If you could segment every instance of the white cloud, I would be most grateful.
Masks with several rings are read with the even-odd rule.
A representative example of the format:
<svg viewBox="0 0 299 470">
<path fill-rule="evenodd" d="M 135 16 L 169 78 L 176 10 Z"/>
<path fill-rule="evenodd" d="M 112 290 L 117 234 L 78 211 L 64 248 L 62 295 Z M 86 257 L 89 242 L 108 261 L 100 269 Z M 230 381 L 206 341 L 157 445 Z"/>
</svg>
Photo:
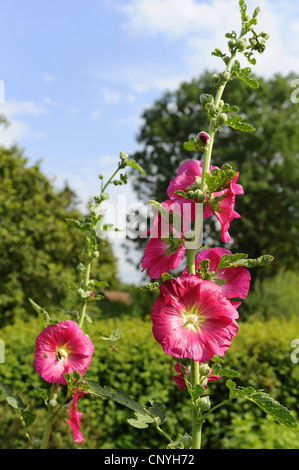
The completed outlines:
<svg viewBox="0 0 299 470">
<path fill-rule="evenodd" d="M 121 101 L 122 97 L 122 95 L 118 90 L 108 87 L 104 86 L 103 88 L 102 86 L 102 95 L 105 102 L 105 103 L 112 104 L 117 104 Z"/>
<path fill-rule="evenodd" d="M 44 73 L 43 75 L 42 73 L 42 78 L 44 82 L 49 83 L 53 82 L 57 80 L 57 77 L 54 76 L 50 74 Z"/>
<path fill-rule="evenodd" d="M 46 109 L 44 107 L 40 106 L 35 103 L 31 101 L 24 101 L 12 100 L 1 104 L 0 112 L 9 118 L 13 116 L 26 115 L 30 115 L 37 116 L 46 113 Z"/>
<path fill-rule="evenodd" d="M 167 41 L 181 41 L 180 50 L 185 51 L 178 59 L 183 60 L 187 76 L 197 75 L 204 69 L 215 69 L 224 68 L 221 60 L 211 56 L 211 52 L 217 47 L 224 51 L 227 49 L 225 33 L 235 29 L 238 33 L 241 26 L 238 0 L 214 0 L 210 1 L 180 0 L 131 0 L 126 6 L 122 7 L 125 17 L 123 27 L 132 35 L 143 37 L 164 36 Z M 269 31 L 270 37 L 265 52 L 262 56 L 256 55 L 257 63 L 253 71 L 267 77 L 279 72 L 284 74 L 299 69 L 299 55 L 298 51 L 299 31 L 299 14 L 298 3 L 287 0 L 283 2 L 275 2 L 268 0 L 260 0 L 258 4 L 261 8 L 257 29 Z M 135 83 L 135 91 L 145 91 L 149 85 L 149 81 Z M 252 14 L 257 5 L 254 0 L 247 0 L 247 11 Z M 163 86 L 165 80 L 159 74 L 152 83 L 152 86 Z"/>
<path fill-rule="evenodd" d="M 45 108 L 38 105 L 31 101 L 21 101 L 13 100 L 0 105 L 0 113 L 4 115 L 8 120 L 10 124 L 7 128 L 0 127 L 0 144 L 8 147 L 22 140 L 29 138 L 44 138 L 45 134 L 41 132 L 37 132 L 31 129 L 30 125 L 25 121 L 18 119 L 18 116 L 32 116 L 36 117 L 47 112 Z"/>
</svg>

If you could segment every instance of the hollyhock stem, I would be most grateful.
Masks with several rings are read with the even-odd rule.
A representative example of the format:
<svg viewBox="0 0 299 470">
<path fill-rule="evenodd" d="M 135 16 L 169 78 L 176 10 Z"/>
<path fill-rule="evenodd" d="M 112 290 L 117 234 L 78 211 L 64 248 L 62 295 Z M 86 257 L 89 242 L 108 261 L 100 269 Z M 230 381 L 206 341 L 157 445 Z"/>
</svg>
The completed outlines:
<svg viewBox="0 0 299 470">
<path fill-rule="evenodd" d="M 83 289 L 87 291 L 88 287 L 90 279 L 90 275 L 92 260 L 92 253 L 90 249 L 88 249 L 87 259 L 86 268 L 84 279 L 84 284 Z M 85 297 L 82 301 L 81 305 L 80 316 L 78 324 L 81 329 L 82 327 L 84 322 L 86 311 L 87 304 L 87 300 Z"/>
<path fill-rule="evenodd" d="M 192 449 L 201 449 L 201 435 L 202 423 L 199 419 L 198 412 L 198 407 L 192 402 Z M 199 362 L 195 361 L 191 358 L 191 382 L 194 389 L 195 384 L 196 385 L 200 384 Z"/>
<path fill-rule="evenodd" d="M 57 383 L 53 383 L 51 389 L 50 400 L 49 398 L 48 412 L 42 440 L 41 444 L 40 449 L 47 449 L 52 429 L 53 419 L 52 406 L 51 408 L 50 402 L 52 399 L 56 399 L 58 391 L 59 384 Z"/>
<path fill-rule="evenodd" d="M 192 449 L 201 449 L 201 432 L 202 424 L 198 420 L 198 409 L 192 401 Z M 199 362 L 195 361 L 196 360 L 191 359 L 191 382 L 193 387 L 200 383 Z M 186 249 L 187 257 L 187 267 L 188 273 L 195 274 L 195 265 L 196 249 Z"/>
<path fill-rule="evenodd" d="M 201 190 L 204 191 L 204 179 L 205 173 L 209 173 L 211 158 L 214 140 L 216 132 L 216 118 L 210 118 L 209 133 L 210 138 L 206 147 L 204 151 L 203 160 L 202 176 L 201 183 Z M 215 109 L 218 107 L 224 91 L 227 81 L 218 87 L 214 102 Z M 231 55 L 229 62 L 228 60 L 227 66 L 225 72 L 230 73 L 233 65 L 236 54 L 236 52 Z M 239 38 L 243 37 L 241 33 Z"/>
</svg>

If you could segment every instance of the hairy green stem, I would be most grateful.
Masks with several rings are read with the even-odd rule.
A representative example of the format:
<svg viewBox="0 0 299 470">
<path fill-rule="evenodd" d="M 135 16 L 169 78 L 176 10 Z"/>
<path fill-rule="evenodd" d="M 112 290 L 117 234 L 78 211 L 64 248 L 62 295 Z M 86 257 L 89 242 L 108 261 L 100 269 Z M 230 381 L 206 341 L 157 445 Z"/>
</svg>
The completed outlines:
<svg viewBox="0 0 299 470">
<path fill-rule="evenodd" d="M 85 273 L 84 278 L 84 283 L 83 288 L 85 291 L 87 290 L 89 285 L 91 268 L 92 262 L 92 252 L 89 247 L 88 249 L 87 260 Z M 80 315 L 78 324 L 80 328 L 82 328 L 84 321 L 86 313 L 87 304 L 87 300 L 88 299 L 84 298 L 81 303 Z"/>
<path fill-rule="evenodd" d="M 192 400 L 192 449 L 201 449 L 201 433 L 202 423 L 198 419 L 198 410 L 194 402 Z M 191 379 L 192 387 L 200 383 L 199 364 L 196 360 L 191 359 Z M 187 249 L 187 267 L 188 273 L 195 274 L 195 263 L 196 249 Z"/>
<path fill-rule="evenodd" d="M 50 397 L 49 400 L 47 417 L 40 449 L 47 449 L 52 429 L 53 420 L 53 409 L 50 403 L 51 399 L 56 399 L 58 391 L 59 384 L 57 383 L 53 383 L 51 389 Z"/>
<path fill-rule="evenodd" d="M 216 118 L 211 118 L 209 126 L 209 134 L 210 138 L 204 152 L 203 161 L 202 175 L 201 184 L 201 190 L 204 191 L 204 182 L 205 178 L 204 177 L 205 173 L 209 173 L 210 166 L 213 147 L 215 135 L 217 130 L 216 127 L 216 122 L 217 122 Z M 227 83 L 226 82 L 220 86 L 217 90 L 214 102 L 214 106 L 217 108 L 218 107 Z M 225 71 L 230 73 L 235 59 L 236 53 L 233 53 L 227 65 Z"/>
</svg>

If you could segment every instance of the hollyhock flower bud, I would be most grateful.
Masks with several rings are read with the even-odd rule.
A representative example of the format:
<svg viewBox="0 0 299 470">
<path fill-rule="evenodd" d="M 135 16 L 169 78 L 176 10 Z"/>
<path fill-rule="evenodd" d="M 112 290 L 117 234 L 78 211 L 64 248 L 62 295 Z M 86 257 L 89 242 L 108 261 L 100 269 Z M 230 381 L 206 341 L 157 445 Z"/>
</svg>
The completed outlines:
<svg viewBox="0 0 299 470">
<path fill-rule="evenodd" d="M 198 404 L 201 410 L 203 411 L 207 411 L 209 410 L 211 406 L 209 396 L 206 396 L 202 397 L 198 400 Z"/>
<path fill-rule="evenodd" d="M 83 332 L 75 321 L 67 320 L 57 324 L 47 326 L 36 339 L 36 348 L 34 358 L 34 366 L 37 373 L 46 381 L 50 383 L 58 383 L 64 385 L 67 383 L 64 376 L 65 373 L 70 373 L 77 371 L 83 376 L 85 372 L 88 368 L 91 362 L 92 355 L 94 351 L 94 346 L 89 337 Z"/>
<path fill-rule="evenodd" d="M 210 138 L 209 134 L 205 132 L 204 133 L 203 131 L 198 134 L 198 137 L 205 146 L 206 144 Z"/>
<path fill-rule="evenodd" d="M 238 327 L 236 320 L 239 316 L 237 311 L 223 294 L 220 287 L 211 281 L 203 280 L 197 275 L 189 274 L 163 282 L 160 287 L 160 295 L 153 304 L 152 311 L 153 332 L 155 339 L 159 342 L 166 353 L 177 358 L 190 358 L 199 362 L 207 362 L 216 354 L 223 355 L 230 346 L 233 338 L 237 333 Z"/>
</svg>

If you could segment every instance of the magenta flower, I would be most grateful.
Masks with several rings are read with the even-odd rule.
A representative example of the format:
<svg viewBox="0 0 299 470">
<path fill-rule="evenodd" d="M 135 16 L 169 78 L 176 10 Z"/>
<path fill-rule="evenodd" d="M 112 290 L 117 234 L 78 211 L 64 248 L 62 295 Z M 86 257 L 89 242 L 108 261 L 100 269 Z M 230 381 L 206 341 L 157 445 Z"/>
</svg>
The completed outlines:
<svg viewBox="0 0 299 470">
<path fill-rule="evenodd" d="M 151 278 L 154 279 L 160 278 L 162 274 L 178 268 L 184 258 L 185 250 L 183 242 L 183 231 L 184 229 L 182 220 L 186 218 L 187 210 L 184 217 L 182 211 L 181 211 L 183 204 L 174 201 L 168 200 L 161 203 L 161 204 L 168 213 L 168 217 L 166 218 L 159 213 L 155 218 L 153 226 L 149 232 L 150 236 L 150 240 L 147 243 L 142 261 L 142 272 L 148 267 L 148 273 Z M 179 224 L 173 222 L 172 217 L 175 212 L 180 216 L 183 216 L 183 219 L 179 218 Z"/>
<path fill-rule="evenodd" d="M 179 375 L 174 375 L 173 378 L 176 383 L 177 384 L 179 389 L 186 388 L 188 388 L 187 387 L 184 374 L 181 369 L 181 363 L 177 362 L 174 368 L 178 374 Z M 207 382 L 219 380 L 222 376 L 212 374 L 212 367 L 210 370 L 210 374 L 207 378 Z M 187 375 L 191 367 L 187 367 L 183 365 L 185 371 Z M 204 388 L 207 389 L 207 385 L 204 384 Z"/>
<path fill-rule="evenodd" d="M 230 223 L 234 218 L 240 218 L 240 216 L 234 209 L 236 195 L 244 193 L 242 186 L 237 183 L 239 175 L 238 172 L 236 176 L 230 183 L 228 188 L 213 194 L 208 203 L 206 200 L 206 205 L 203 216 L 205 218 L 211 217 L 214 213 L 221 224 L 221 240 L 226 243 L 231 240 L 231 238 L 228 232 Z M 168 187 L 167 193 L 170 198 L 177 201 L 184 199 L 182 196 L 176 194 L 175 191 L 181 190 L 186 192 L 195 184 L 200 182 L 202 175 L 202 161 L 189 160 L 183 163 L 180 167 L 177 175 L 170 183 Z M 210 164 L 210 171 L 219 168 Z"/>
<path fill-rule="evenodd" d="M 230 346 L 232 340 L 237 333 L 238 327 L 236 320 L 239 316 L 237 311 L 223 293 L 220 287 L 212 281 L 202 280 L 198 275 L 187 274 L 180 277 L 168 280 L 162 283 L 160 287 L 160 294 L 154 303 L 152 310 L 153 334 L 156 340 L 161 344 L 164 352 L 177 358 L 190 358 L 200 362 L 207 362 L 216 354 L 222 356 Z"/>
<path fill-rule="evenodd" d="M 202 250 L 197 256 L 195 262 L 195 267 L 198 271 L 200 261 L 206 259 L 210 259 L 210 273 L 216 273 L 216 274 L 213 280 L 220 286 L 223 293 L 228 299 L 238 298 L 245 299 L 249 291 L 251 276 L 249 270 L 241 266 L 238 266 L 230 268 L 223 268 L 218 271 L 218 266 L 222 255 L 228 254 L 231 255 L 231 251 L 218 247 L 215 248 Z M 187 274 L 187 267 L 183 273 Z"/>
<path fill-rule="evenodd" d="M 67 411 L 70 417 L 70 419 L 66 419 L 66 421 L 69 425 L 73 433 L 74 438 L 74 442 L 78 443 L 79 444 L 83 442 L 84 440 L 83 434 L 80 432 L 81 422 L 82 413 L 77 411 L 77 403 L 80 398 L 87 393 L 77 393 L 72 396 L 72 403 L 70 407 Z"/>
<path fill-rule="evenodd" d="M 50 325 L 45 328 L 36 339 L 36 347 L 34 359 L 34 366 L 37 373 L 46 381 L 52 383 L 66 384 L 64 374 L 77 371 L 83 376 L 85 372 L 89 367 L 94 349 L 94 345 L 88 336 L 84 334 L 75 321 L 67 320 L 55 325 Z"/>
</svg>

